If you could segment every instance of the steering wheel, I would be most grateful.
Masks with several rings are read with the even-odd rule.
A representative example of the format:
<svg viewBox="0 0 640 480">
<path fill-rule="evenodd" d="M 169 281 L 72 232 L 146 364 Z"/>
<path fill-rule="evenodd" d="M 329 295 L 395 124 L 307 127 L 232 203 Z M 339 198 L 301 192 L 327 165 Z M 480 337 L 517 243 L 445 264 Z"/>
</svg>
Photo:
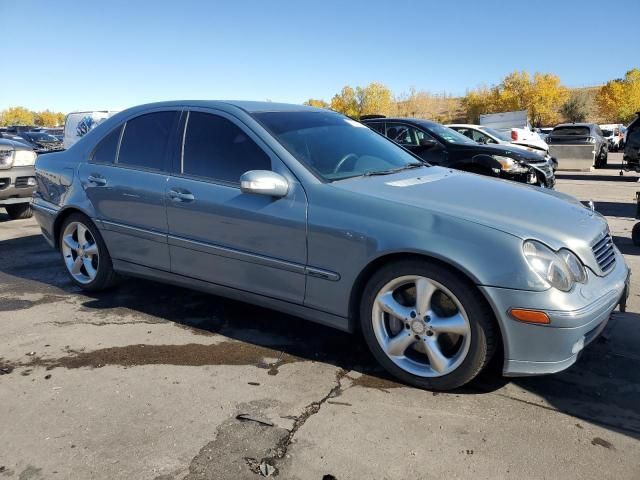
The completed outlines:
<svg viewBox="0 0 640 480">
<path fill-rule="evenodd" d="M 339 172 L 344 164 L 352 157 L 356 159 L 357 161 L 358 156 L 354 153 L 349 153 L 343 157 L 342 158 L 337 164 L 333 171 L 334 174 Z"/>
</svg>

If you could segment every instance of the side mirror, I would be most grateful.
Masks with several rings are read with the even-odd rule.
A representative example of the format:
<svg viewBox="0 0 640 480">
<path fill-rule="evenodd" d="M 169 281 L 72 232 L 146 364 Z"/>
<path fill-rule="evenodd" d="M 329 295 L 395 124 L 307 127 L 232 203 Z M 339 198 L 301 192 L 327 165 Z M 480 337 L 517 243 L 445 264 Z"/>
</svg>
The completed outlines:
<svg viewBox="0 0 640 480">
<path fill-rule="evenodd" d="M 253 170 L 244 173 L 240 178 L 240 184 L 242 192 L 269 196 L 279 198 L 287 195 L 289 188 L 288 181 L 281 174 L 266 170 Z"/>
<path fill-rule="evenodd" d="M 429 149 L 434 147 L 438 144 L 437 143 L 435 140 L 426 138 L 422 138 L 424 139 L 420 140 L 420 146 L 426 149 Z"/>
</svg>

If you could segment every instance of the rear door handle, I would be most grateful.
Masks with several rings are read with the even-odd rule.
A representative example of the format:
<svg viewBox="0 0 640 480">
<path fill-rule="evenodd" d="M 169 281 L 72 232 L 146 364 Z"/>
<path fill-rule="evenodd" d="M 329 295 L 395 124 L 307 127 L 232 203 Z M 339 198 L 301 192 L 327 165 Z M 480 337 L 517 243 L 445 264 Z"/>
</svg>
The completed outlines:
<svg viewBox="0 0 640 480">
<path fill-rule="evenodd" d="M 96 174 L 92 174 L 87 177 L 88 181 L 98 186 L 104 186 L 108 183 L 107 182 L 106 178 Z"/>
<path fill-rule="evenodd" d="M 170 199 L 175 202 L 190 202 L 196 199 L 191 192 L 183 189 L 172 189 L 167 193 Z"/>
</svg>

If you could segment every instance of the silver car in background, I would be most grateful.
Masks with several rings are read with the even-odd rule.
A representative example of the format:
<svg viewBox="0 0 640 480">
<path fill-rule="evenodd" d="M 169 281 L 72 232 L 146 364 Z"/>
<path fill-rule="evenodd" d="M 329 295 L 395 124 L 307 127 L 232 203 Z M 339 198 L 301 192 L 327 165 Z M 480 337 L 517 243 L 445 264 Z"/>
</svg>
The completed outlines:
<svg viewBox="0 0 640 480">
<path fill-rule="evenodd" d="M 471 381 L 499 351 L 505 375 L 526 375 L 558 372 L 574 364 L 580 351 L 602 331 L 613 309 L 626 298 L 629 269 L 611 238 L 605 218 L 567 195 L 426 164 L 409 152 L 354 120 L 330 111 L 301 106 L 253 102 L 187 101 L 158 103 L 131 108 L 104 121 L 66 151 L 39 157 L 36 167 L 38 190 L 32 205 L 46 240 L 58 250 L 73 283 L 88 291 L 112 287 L 121 275 L 149 278 L 262 305 L 346 331 L 361 331 L 374 356 L 392 375 L 414 386 L 433 389 L 452 389 Z"/>
</svg>

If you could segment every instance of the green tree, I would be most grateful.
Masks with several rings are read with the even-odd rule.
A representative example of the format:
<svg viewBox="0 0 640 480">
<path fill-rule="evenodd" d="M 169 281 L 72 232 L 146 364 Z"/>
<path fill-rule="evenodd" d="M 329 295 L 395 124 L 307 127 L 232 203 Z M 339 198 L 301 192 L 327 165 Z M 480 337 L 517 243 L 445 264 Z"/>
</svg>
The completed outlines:
<svg viewBox="0 0 640 480">
<path fill-rule="evenodd" d="M 34 113 L 25 108 L 20 106 L 9 108 L 1 112 L 0 117 L 0 125 L 6 126 L 11 125 L 34 125 Z"/>
<path fill-rule="evenodd" d="M 569 122 L 582 122 L 586 121 L 591 110 L 591 97 L 584 91 L 577 90 L 572 92 L 567 100 L 563 104 L 560 109 L 560 113 L 564 119 Z"/>
</svg>

